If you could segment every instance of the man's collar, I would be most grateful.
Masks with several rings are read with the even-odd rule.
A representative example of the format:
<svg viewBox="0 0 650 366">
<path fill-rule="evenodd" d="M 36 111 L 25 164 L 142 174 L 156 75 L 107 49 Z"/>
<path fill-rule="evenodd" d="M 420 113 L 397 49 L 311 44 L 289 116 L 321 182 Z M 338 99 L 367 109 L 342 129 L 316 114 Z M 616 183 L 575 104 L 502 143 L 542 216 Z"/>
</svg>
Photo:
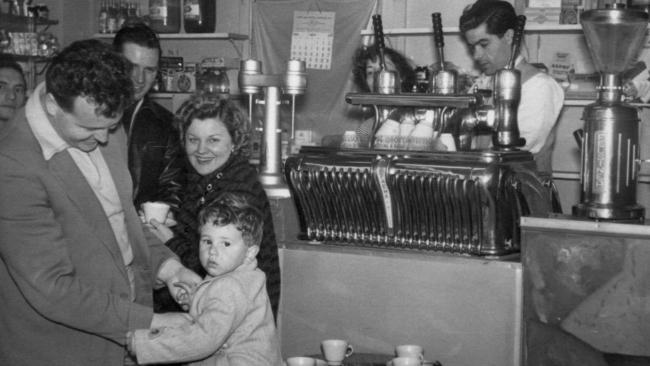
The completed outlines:
<svg viewBox="0 0 650 366">
<path fill-rule="evenodd" d="M 43 104 L 43 100 L 46 94 L 45 86 L 42 82 L 36 88 L 31 98 L 29 98 L 25 107 L 26 119 L 36 138 L 42 150 L 43 156 L 45 160 L 50 160 L 55 154 L 65 150 L 69 147 L 68 143 L 61 138 L 54 128 Z"/>
</svg>

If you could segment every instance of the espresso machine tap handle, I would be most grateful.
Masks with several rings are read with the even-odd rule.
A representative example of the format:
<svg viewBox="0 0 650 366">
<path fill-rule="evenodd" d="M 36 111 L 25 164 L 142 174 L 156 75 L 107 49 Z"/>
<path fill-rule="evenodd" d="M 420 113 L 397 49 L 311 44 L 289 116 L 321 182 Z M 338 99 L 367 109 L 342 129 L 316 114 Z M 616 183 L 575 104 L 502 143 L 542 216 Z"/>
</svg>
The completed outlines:
<svg viewBox="0 0 650 366">
<path fill-rule="evenodd" d="M 386 67 L 384 53 L 385 48 L 383 28 L 381 16 L 382 15 L 376 14 L 372 16 L 374 33 L 375 39 L 375 44 L 379 57 L 380 64 L 381 70 L 386 70 Z"/>
<path fill-rule="evenodd" d="M 518 55 L 520 50 L 520 46 L 523 35 L 526 22 L 526 17 L 523 15 L 518 15 L 517 18 L 517 22 L 514 31 L 512 43 L 511 48 L 512 52 L 508 63 L 506 67 L 508 69 L 513 69 L 515 65 L 516 59 Z"/>
<path fill-rule="evenodd" d="M 432 18 L 433 32 L 435 45 L 437 49 L 439 57 L 440 67 L 441 70 L 444 70 L 445 66 L 444 61 L 444 37 L 442 29 L 441 13 L 437 12 L 431 14 Z"/>
</svg>

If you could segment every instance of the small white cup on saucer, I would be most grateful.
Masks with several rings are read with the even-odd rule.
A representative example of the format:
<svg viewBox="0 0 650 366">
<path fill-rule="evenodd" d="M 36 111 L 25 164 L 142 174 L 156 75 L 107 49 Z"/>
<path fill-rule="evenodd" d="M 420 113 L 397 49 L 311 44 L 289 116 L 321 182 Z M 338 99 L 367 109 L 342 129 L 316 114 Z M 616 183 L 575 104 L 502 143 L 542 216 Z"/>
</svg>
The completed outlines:
<svg viewBox="0 0 650 366">
<path fill-rule="evenodd" d="M 321 346 L 323 354 L 328 365 L 333 366 L 341 365 L 343 360 L 348 357 L 353 353 L 353 346 L 345 340 L 339 339 L 328 339 L 321 342 Z"/>
<path fill-rule="evenodd" d="M 421 346 L 412 344 L 406 344 L 404 345 L 399 345 L 395 347 L 395 353 L 397 357 L 410 357 L 417 358 L 421 361 L 424 359 L 423 354 L 423 349 Z"/>
</svg>

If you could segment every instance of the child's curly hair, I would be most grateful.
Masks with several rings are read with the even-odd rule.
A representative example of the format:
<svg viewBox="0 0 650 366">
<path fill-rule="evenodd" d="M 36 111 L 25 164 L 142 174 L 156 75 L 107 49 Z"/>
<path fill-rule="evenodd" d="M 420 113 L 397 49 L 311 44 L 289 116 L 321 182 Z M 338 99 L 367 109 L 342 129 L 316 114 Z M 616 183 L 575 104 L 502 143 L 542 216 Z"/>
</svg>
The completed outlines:
<svg viewBox="0 0 650 366">
<path fill-rule="evenodd" d="M 223 192 L 219 196 L 209 203 L 205 205 L 199 213 L 198 220 L 201 227 L 206 224 L 210 224 L 221 227 L 232 224 L 242 233 L 242 237 L 247 246 L 250 247 L 261 243 L 263 228 L 263 217 L 260 211 L 251 204 L 252 197 L 250 194 L 241 192 Z"/>
</svg>

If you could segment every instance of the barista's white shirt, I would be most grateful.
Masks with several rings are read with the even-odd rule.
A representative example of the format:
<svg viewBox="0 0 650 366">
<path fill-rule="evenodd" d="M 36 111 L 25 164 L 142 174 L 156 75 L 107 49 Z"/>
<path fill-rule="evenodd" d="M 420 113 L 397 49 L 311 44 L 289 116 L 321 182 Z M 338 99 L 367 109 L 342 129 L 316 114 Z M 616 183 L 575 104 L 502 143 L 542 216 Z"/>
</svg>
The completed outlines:
<svg viewBox="0 0 650 366">
<path fill-rule="evenodd" d="M 540 72 L 524 82 L 522 86 L 520 103 L 518 109 L 518 125 L 520 132 L 520 136 L 526 139 L 526 145 L 522 148 L 534 154 L 539 153 L 542 148 L 547 144 L 549 138 L 554 141 L 555 137 L 553 131 L 553 129 L 556 124 L 563 105 L 564 97 L 564 93 L 562 89 L 554 79 L 546 73 Z"/>
</svg>

